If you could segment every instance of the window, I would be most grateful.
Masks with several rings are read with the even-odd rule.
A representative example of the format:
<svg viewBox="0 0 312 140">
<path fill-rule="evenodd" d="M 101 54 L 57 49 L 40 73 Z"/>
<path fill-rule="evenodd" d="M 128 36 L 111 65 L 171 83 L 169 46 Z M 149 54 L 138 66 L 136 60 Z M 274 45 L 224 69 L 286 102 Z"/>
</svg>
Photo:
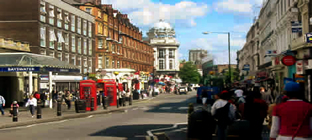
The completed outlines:
<svg viewBox="0 0 312 140">
<path fill-rule="evenodd" d="M 54 58 L 55 56 L 53 51 L 52 50 L 49 54 L 49 56 Z"/>
<path fill-rule="evenodd" d="M 59 31 L 58 34 L 58 50 L 62 50 L 62 44 L 66 41 L 64 39 L 61 31 Z"/>
<path fill-rule="evenodd" d="M 83 65 L 84 67 L 88 67 L 88 62 L 86 57 L 84 57 L 83 60 Z"/>
<path fill-rule="evenodd" d="M 73 65 L 76 65 L 76 56 L 73 55 L 71 58 L 71 61 Z"/>
<path fill-rule="evenodd" d="M 87 47 L 87 39 L 83 39 L 83 54 L 86 55 L 87 55 L 87 50 L 88 52 Z"/>
<path fill-rule="evenodd" d="M 88 27 L 87 22 L 86 20 L 83 20 L 83 35 L 87 36 L 87 25 Z"/>
<path fill-rule="evenodd" d="M 115 60 L 112 60 L 112 68 L 115 68 Z"/>
<path fill-rule="evenodd" d="M 102 39 L 98 39 L 98 48 L 100 49 L 104 48 L 102 47 L 103 45 L 103 40 Z"/>
<path fill-rule="evenodd" d="M 75 32 L 75 16 L 73 14 L 71 17 L 71 31 Z"/>
<path fill-rule="evenodd" d="M 46 9 L 45 2 L 41 1 L 40 4 L 40 21 L 45 22 L 46 22 L 46 13 L 47 15 Z"/>
<path fill-rule="evenodd" d="M 123 43 L 122 42 L 122 37 L 120 35 L 119 40 L 119 42 Z"/>
<path fill-rule="evenodd" d="M 57 60 L 58 58 L 61 62 L 62 60 L 62 54 L 63 53 L 59 52 L 57 54 Z"/>
<path fill-rule="evenodd" d="M 76 45 L 75 36 L 76 35 L 72 35 L 72 50 L 70 51 L 75 52 L 76 52 L 76 48 L 75 43 Z"/>
<path fill-rule="evenodd" d="M 70 54 L 66 53 L 64 59 L 65 57 L 64 61 L 69 63 L 69 55 Z"/>
<path fill-rule="evenodd" d="M 117 46 L 117 53 L 120 54 L 120 46 Z"/>
<path fill-rule="evenodd" d="M 159 60 L 159 69 L 162 69 L 160 70 L 164 69 L 164 60 Z"/>
<path fill-rule="evenodd" d="M 40 52 L 41 55 L 46 55 L 46 50 L 45 49 L 41 49 Z"/>
<path fill-rule="evenodd" d="M 92 40 L 89 40 L 89 46 L 88 51 L 89 49 L 89 55 L 92 55 L 93 48 L 92 50 L 93 47 L 92 44 Z"/>
<path fill-rule="evenodd" d="M 79 54 L 81 54 L 81 38 L 78 38 L 77 41 L 78 41 L 77 46 L 78 48 L 77 49 Z"/>
<path fill-rule="evenodd" d="M 50 29 L 50 33 L 49 46 L 51 49 L 54 49 L 55 45 L 55 41 L 57 41 L 54 31 L 54 29 Z"/>
<path fill-rule="evenodd" d="M 50 5 L 49 8 L 49 24 L 55 25 L 54 24 L 54 16 L 55 18 L 54 11 L 54 6 Z"/>
<path fill-rule="evenodd" d="M 169 65 L 169 69 L 173 69 L 173 60 L 170 60 Z"/>
<path fill-rule="evenodd" d="M 77 33 L 80 34 L 81 34 L 81 18 L 78 17 L 77 20 Z"/>
<path fill-rule="evenodd" d="M 103 24 L 99 23 L 98 24 L 98 34 L 102 34 L 103 32 Z"/>
<path fill-rule="evenodd" d="M 159 49 L 159 58 L 164 58 L 165 49 Z"/>
<path fill-rule="evenodd" d="M 100 11 L 98 11 L 98 16 L 97 14 L 98 18 L 102 18 L 102 15 Z"/>
<path fill-rule="evenodd" d="M 80 66 L 81 66 L 81 57 L 78 57 L 77 60 L 77 65 Z"/>
<path fill-rule="evenodd" d="M 120 61 L 117 61 L 117 68 L 120 68 Z"/>
<path fill-rule="evenodd" d="M 91 37 L 92 37 L 92 23 L 90 21 L 88 24 L 88 36 Z"/>
<path fill-rule="evenodd" d="M 65 43 L 64 42 L 65 46 L 65 50 L 68 51 L 69 51 L 69 34 L 65 33 L 64 35 L 64 39 Z"/>
<path fill-rule="evenodd" d="M 110 48 L 109 47 L 109 43 L 110 42 L 106 41 L 106 49 Z"/>
<path fill-rule="evenodd" d="M 106 68 L 109 68 L 109 58 L 107 57 L 105 58 Z"/>
<path fill-rule="evenodd" d="M 86 8 L 86 10 L 85 10 L 87 13 L 92 14 L 92 8 Z"/>
<path fill-rule="evenodd" d="M 57 9 L 57 27 L 62 27 L 62 19 L 63 21 L 62 14 L 62 10 L 61 9 Z"/>
<path fill-rule="evenodd" d="M 70 23 L 69 16 L 69 15 L 66 11 L 65 14 L 64 13 L 65 16 L 64 23 L 64 27 L 67 31 L 69 28 L 69 21 Z"/>
<path fill-rule="evenodd" d="M 115 53 L 115 46 L 116 45 L 112 44 L 112 53 Z"/>
<path fill-rule="evenodd" d="M 99 55 L 98 60 L 98 69 L 102 69 L 102 59 L 103 59 L 101 55 Z"/>
<path fill-rule="evenodd" d="M 41 26 L 40 31 L 40 46 L 42 47 L 46 47 L 46 27 Z"/>
<path fill-rule="evenodd" d="M 174 53 L 175 55 L 175 50 L 171 49 L 169 51 L 169 58 L 174 58 L 175 57 Z"/>
<path fill-rule="evenodd" d="M 88 70 L 91 74 L 92 72 L 92 58 L 89 58 L 88 62 L 89 60 L 89 68 L 88 69 L 90 70 Z"/>
</svg>

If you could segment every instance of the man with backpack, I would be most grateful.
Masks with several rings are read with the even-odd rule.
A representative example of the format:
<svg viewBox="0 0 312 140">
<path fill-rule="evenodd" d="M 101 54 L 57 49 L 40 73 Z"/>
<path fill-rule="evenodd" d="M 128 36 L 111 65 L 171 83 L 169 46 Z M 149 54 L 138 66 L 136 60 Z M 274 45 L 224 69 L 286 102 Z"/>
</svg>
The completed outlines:
<svg viewBox="0 0 312 140">
<path fill-rule="evenodd" d="M 229 97 L 230 99 L 230 93 L 227 91 L 225 90 L 223 91 L 215 97 L 217 99 L 213 105 L 211 111 L 211 113 L 217 121 L 217 125 L 218 129 L 217 132 L 218 140 L 226 140 L 227 134 L 227 127 L 234 122 L 235 118 L 235 106 L 228 102 Z"/>
<path fill-rule="evenodd" d="M 4 111 L 3 107 L 5 106 L 5 100 L 3 96 L 1 94 L 0 97 L 0 110 L 2 114 L 3 115 L 4 115 Z"/>
</svg>

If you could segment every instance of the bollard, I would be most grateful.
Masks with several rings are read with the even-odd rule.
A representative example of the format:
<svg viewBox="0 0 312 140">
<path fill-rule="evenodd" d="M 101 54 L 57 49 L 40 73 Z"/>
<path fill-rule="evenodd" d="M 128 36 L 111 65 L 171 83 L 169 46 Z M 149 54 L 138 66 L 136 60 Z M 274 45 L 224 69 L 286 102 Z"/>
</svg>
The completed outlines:
<svg viewBox="0 0 312 140">
<path fill-rule="evenodd" d="M 40 98 L 38 101 L 37 99 L 37 119 L 41 119 L 42 115 L 41 116 L 42 113 L 41 106 L 39 105 L 41 102 Z"/>
<path fill-rule="evenodd" d="M 126 99 L 125 95 L 123 95 L 122 102 L 122 106 L 126 106 L 125 101 L 125 97 Z"/>
<path fill-rule="evenodd" d="M 102 100 L 103 108 L 106 109 L 107 109 L 107 107 L 106 102 L 107 104 L 106 100 L 106 96 L 102 96 Z"/>
<path fill-rule="evenodd" d="M 190 116 L 194 111 L 194 106 L 191 102 L 188 107 L 188 122 L 190 118 Z"/>
<path fill-rule="evenodd" d="M 131 107 L 132 103 L 132 95 L 130 95 L 129 98 L 129 104 Z"/>
<path fill-rule="evenodd" d="M 94 97 L 92 97 L 91 100 L 91 111 L 94 111 Z"/>
<path fill-rule="evenodd" d="M 117 104 L 117 108 L 119 108 L 120 103 L 119 102 L 119 98 L 117 96 L 117 102 L 116 100 Z"/>
<path fill-rule="evenodd" d="M 62 101 L 61 100 L 57 100 L 57 116 L 61 116 L 62 112 L 61 114 L 61 109 Z"/>
<path fill-rule="evenodd" d="M 13 104 L 13 119 L 12 117 L 13 122 L 18 122 L 18 118 L 17 113 L 18 115 L 17 110 L 17 104 Z"/>
</svg>

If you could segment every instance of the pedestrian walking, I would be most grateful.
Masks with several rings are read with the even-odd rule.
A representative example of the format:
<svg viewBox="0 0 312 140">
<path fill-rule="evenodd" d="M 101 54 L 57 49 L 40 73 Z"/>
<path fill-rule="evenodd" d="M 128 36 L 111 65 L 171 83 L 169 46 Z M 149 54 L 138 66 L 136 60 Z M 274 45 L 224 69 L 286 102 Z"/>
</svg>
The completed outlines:
<svg viewBox="0 0 312 140">
<path fill-rule="evenodd" d="M 292 81 L 287 83 L 286 82 L 284 89 L 284 94 L 286 94 L 289 99 L 284 103 L 280 104 L 275 107 L 274 107 L 272 115 L 272 125 L 271 129 L 270 138 L 272 140 L 311 140 L 312 138 L 312 130 L 311 126 L 312 122 L 312 105 L 309 103 L 303 101 L 303 99 L 299 93 L 297 93 L 301 91 L 300 86 L 298 83 Z"/>
<path fill-rule="evenodd" d="M 69 111 L 71 108 L 71 103 L 73 96 L 70 92 L 70 91 L 67 90 L 65 93 L 64 97 L 65 101 L 65 102 L 67 105 Z"/>
<path fill-rule="evenodd" d="M 284 103 L 289 99 L 289 98 L 285 95 L 284 94 L 282 98 L 277 98 L 278 100 L 274 103 L 269 106 L 268 111 L 267 121 L 268 123 L 268 128 L 271 129 L 272 123 L 272 115 L 274 107 L 279 104 Z"/>
<path fill-rule="evenodd" d="M 35 108 L 37 105 L 37 99 L 33 97 L 35 96 L 31 95 L 30 96 L 30 97 L 25 106 L 26 107 L 28 107 L 29 105 L 30 112 L 32 116 L 33 119 L 35 112 Z"/>
<path fill-rule="evenodd" d="M 0 110 L 2 115 L 4 115 L 4 111 L 5 101 L 4 97 L 1 95 L 0 96 Z"/>
<path fill-rule="evenodd" d="M 262 95 L 261 96 L 263 100 L 268 104 L 266 105 L 269 105 L 273 103 L 273 99 L 270 92 L 266 91 L 264 87 L 260 87 L 260 92 Z"/>
<path fill-rule="evenodd" d="M 227 135 L 227 131 L 228 127 L 235 119 L 235 106 L 228 102 L 228 101 L 230 97 L 229 92 L 225 90 L 226 91 L 223 91 L 215 97 L 215 98 L 219 99 L 213 104 L 211 111 L 211 114 L 214 116 L 217 121 L 217 134 L 218 140 L 226 140 Z"/>
<path fill-rule="evenodd" d="M 261 95 L 263 95 L 259 92 L 249 92 L 246 98 L 246 103 L 242 104 L 241 103 L 240 109 L 242 113 L 244 119 L 249 121 L 250 125 L 249 132 L 245 133 L 248 135 L 249 139 L 258 140 L 262 140 L 262 132 L 264 119 L 266 118 L 267 114 L 268 107 L 267 103 L 263 100 L 260 98 L 262 98 Z"/>
</svg>

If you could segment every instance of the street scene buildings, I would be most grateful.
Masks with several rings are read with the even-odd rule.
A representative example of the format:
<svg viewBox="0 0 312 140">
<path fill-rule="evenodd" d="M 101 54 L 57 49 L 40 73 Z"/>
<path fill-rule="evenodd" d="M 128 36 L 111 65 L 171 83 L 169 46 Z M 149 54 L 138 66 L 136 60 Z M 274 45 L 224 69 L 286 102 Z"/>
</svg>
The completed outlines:
<svg viewBox="0 0 312 140">
<path fill-rule="evenodd" d="M 309 17 L 312 16 L 307 12 L 310 7 L 306 0 L 292 1 L 288 2 L 284 1 L 267 0 L 261 9 L 259 16 L 252 25 L 246 37 L 246 43 L 243 48 L 238 53 L 238 63 L 241 79 L 240 77 L 241 83 L 261 85 L 268 87 L 273 86 L 277 92 L 281 92 L 287 78 L 292 79 L 300 83 L 306 90 L 305 96 L 311 101 L 310 76 L 310 65 L 309 61 L 310 57 L 309 39 L 310 33 Z"/>
</svg>

